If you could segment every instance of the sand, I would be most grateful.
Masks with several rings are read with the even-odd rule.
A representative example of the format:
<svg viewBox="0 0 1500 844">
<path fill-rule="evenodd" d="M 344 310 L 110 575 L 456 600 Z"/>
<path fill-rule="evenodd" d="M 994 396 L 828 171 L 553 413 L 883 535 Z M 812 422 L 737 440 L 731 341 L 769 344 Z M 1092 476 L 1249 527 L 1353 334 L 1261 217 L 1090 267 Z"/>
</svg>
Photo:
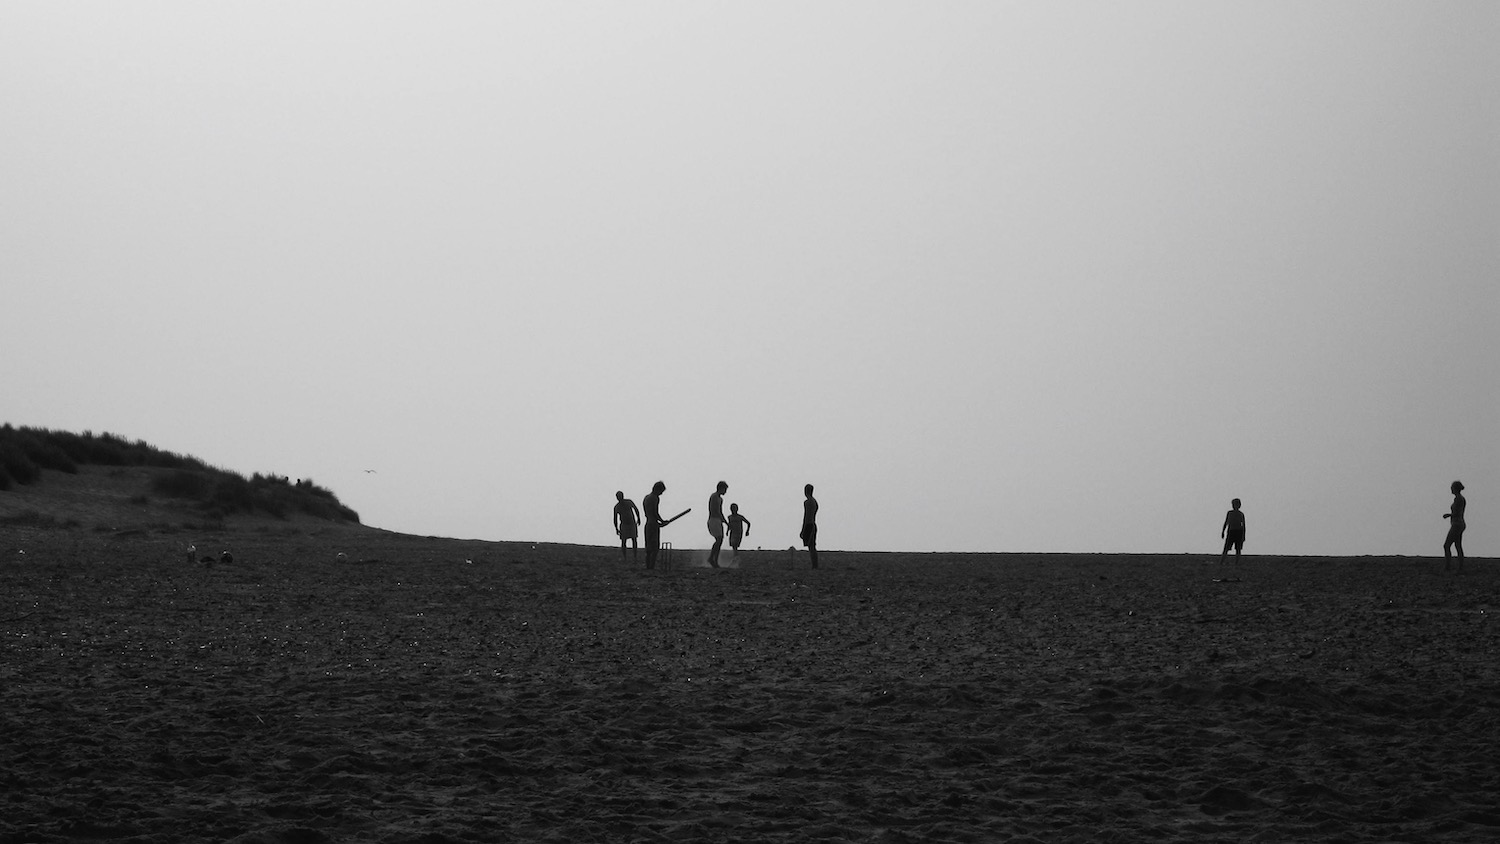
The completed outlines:
<svg viewBox="0 0 1500 844">
<path fill-rule="evenodd" d="M 224 531 L 71 529 L 8 525 L 0 536 L 0 841 L 470 842 L 493 841 L 1486 841 L 1500 838 L 1499 578 L 1493 561 L 1471 561 L 1469 574 L 1445 577 L 1434 559 L 1252 558 L 1228 571 L 1191 556 L 824 554 L 817 572 L 783 552 L 741 555 L 739 569 L 647 571 L 620 562 L 617 549 L 407 537 L 365 529 L 273 525 Z M 188 541 L 202 554 L 231 548 L 233 565 L 187 563 Z"/>
</svg>

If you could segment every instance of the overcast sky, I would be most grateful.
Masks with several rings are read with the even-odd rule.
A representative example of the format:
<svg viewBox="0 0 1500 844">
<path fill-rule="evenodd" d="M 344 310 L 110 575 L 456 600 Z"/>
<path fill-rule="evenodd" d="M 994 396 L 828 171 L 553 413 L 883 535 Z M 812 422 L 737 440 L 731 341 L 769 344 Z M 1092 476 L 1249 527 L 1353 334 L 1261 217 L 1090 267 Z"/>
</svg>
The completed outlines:
<svg viewBox="0 0 1500 844">
<path fill-rule="evenodd" d="M 0 422 L 115 433 L 236 470 L 314 478 L 378 528 L 451 537 L 609 544 L 615 490 L 638 501 L 661 479 L 664 511 L 695 510 L 663 534 L 679 548 L 707 546 L 706 499 L 721 478 L 753 524 L 748 547 L 786 548 L 797 540 L 803 483 L 817 484 L 822 545 L 829 549 L 1216 553 L 1230 498 L 1243 498 L 1252 554 L 1439 554 L 1453 479 L 1468 485 L 1470 554 L 1500 556 L 1500 4 L 1484 2 L 1196 2 L 294 3 L 6 3 L 0 6 Z"/>
</svg>

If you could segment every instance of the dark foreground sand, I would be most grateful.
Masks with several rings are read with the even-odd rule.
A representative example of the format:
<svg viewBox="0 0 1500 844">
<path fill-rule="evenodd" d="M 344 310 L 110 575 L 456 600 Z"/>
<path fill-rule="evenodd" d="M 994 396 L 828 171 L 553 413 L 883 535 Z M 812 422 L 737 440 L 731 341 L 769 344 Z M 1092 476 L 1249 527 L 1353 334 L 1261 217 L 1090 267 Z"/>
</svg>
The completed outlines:
<svg viewBox="0 0 1500 844">
<path fill-rule="evenodd" d="M 822 570 L 788 569 L 785 552 L 743 558 L 740 570 L 641 572 L 607 549 L 448 541 L 342 529 L 264 528 L 215 537 L 0 527 L 0 807 L 0 842 L 102 841 L 377 842 L 524 841 L 1487 841 L 1500 839 L 1499 581 L 1493 561 L 1472 561 L 1469 575 L 1449 578 L 1432 559 L 1253 559 L 1229 574 L 1196 557 L 826 554 Z M 204 550 L 228 543 L 238 558 L 232 566 L 187 565 L 177 549 L 193 540 Z"/>
</svg>

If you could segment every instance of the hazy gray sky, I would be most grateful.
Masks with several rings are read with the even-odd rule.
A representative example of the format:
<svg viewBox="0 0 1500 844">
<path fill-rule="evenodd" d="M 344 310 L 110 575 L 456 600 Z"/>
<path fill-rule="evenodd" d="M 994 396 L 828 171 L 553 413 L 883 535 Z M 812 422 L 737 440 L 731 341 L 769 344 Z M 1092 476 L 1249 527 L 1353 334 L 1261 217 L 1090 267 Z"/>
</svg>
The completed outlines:
<svg viewBox="0 0 1500 844">
<path fill-rule="evenodd" d="M 936 3 L 6 3 L 0 6 L 0 379 L 0 422 L 121 434 L 237 470 L 315 478 L 379 528 L 458 537 L 613 544 L 609 515 L 617 488 L 638 501 L 662 479 L 665 511 L 696 510 L 664 533 L 680 548 L 707 545 L 706 499 L 721 478 L 754 526 L 747 545 L 784 548 L 797 540 L 803 483 L 816 483 L 827 549 L 1215 553 L 1230 498 L 1245 500 L 1251 553 L 1439 554 L 1452 479 L 1468 485 L 1470 554 L 1500 555 L 1500 3 L 1424 2 Z"/>
</svg>

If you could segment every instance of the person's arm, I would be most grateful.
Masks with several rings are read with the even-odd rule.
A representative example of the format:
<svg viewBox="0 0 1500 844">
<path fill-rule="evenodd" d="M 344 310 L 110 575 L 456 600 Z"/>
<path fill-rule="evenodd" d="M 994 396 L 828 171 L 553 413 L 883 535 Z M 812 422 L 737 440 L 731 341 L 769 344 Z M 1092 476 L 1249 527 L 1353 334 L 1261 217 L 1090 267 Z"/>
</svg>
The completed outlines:
<svg viewBox="0 0 1500 844">
<path fill-rule="evenodd" d="M 1231 516 L 1227 513 L 1223 524 L 1221 527 L 1221 538 L 1225 537 Z"/>
</svg>

